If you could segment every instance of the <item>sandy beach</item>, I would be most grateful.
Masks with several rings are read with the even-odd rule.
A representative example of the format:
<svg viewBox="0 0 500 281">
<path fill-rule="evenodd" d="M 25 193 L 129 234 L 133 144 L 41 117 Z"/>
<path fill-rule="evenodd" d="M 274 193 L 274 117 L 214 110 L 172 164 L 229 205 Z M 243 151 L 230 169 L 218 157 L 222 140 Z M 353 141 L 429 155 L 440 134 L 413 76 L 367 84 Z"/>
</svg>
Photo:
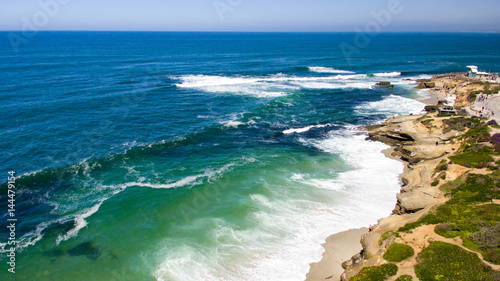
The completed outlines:
<svg viewBox="0 0 500 281">
<path fill-rule="evenodd" d="M 359 253 L 363 249 L 360 243 L 362 235 L 368 231 L 368 228 L 362 228 L 360 229 L 354 229 L 332 235 L 326 239 L 326 243 L 321 245 L 326 249 L 320 262 L 311 264 L 311 268 L 309 273 L 306 277 L 306 281 L 335 280 L 340 280 L 340 275 L 345 271 L 342 267 L 342 263 L 351 259 L 351 257 Z"/>
</svg>

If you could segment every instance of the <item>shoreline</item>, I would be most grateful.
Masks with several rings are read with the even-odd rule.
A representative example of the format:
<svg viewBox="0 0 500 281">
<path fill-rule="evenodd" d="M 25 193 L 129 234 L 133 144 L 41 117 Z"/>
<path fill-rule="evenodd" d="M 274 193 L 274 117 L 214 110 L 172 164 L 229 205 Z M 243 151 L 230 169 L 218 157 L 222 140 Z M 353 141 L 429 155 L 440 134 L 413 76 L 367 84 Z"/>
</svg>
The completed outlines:
<svg viewBox="0 0 500 281">
<path fill-rule="evenodd" d="M 310 264 L 310 270 L 306 277 L 306 281 L 315 281 L 328 280 L 335 281 L 346 280 L 354 274 L 345 274 L 354 267 L 362 267 L 375 265 L 378 261 L 378 244 L 381 237 L 386 232 L 401 227 L 410 222 L 416 221 L 429 212 L 431 208 L 446 202 L 444 195 L 423 187 L 415 200 L 412 188 L 405 191 L 405 186 L 419 187 L 430 186 L 431 180 L 429 173 L 439 162 L 442 156 L 457 148 L 449 145 L 444 151 L 438 151 L 439 157 L 433 157 L 431 151 L 429 159 L 422 159 L 420 163 L 401 160 L 401 153 L 396 152 L 396 148 L 400 145 L 395 142 L 384 139 L 378 139 L 372 135 L 375 131 L 390 132 L 397 129 L 395 127 L 401 128 L 401 124 L 412 123 L 423 115 L 407 115 L 388 119 L 381 125 L 368 126 L 369 138 L 373 141 L 380 141 L 389 145 L 390 147 L 381 151 L 385 157 L 399 161 L 404 165 L 404 171 L 398 176 L 402 190 L 396 194 L 395 207 L 392 215 L 379 219 L 378 224 L 369 228 L 352 229 L 329 236 L 322 245 L 325 249 L 321 261 Z M 430 96 L 420 101 L 426 106 L 436 106 L 440 100 L 445 100 L 447 96 L 444 83 L 441 89 L 432 88 L 428 89 Z M 426 148 L 434 149 L 434 143 L 441 142 L 440 136 L 435 134 L 421 134 L 428 140 L 424 141 Z M 432 192 L 432 200 L 426 200 L 421 193 Z M 414 273 L 408 270 L 406 273 L 418 280 Z M 420 132 L 415 132 L 415 143 L 419 138 Z M 406 197 L 401 194 L 411 194 L 411 199 Z M 413 205 L 417 205 L 415 210 L 411 210 Z M 407 201 L 403 207 L 401 201 Z M 402 209 L 410 206 L 408 210 Z M 410 129 L 405 126 L 404 130 Z M 422 177 L 422 173 L 427 175 Z"/>
<path fill-rule="evenodd" d="M 342 263 L 351 259 L 351 257 L 362 251 L 362 246 L 360 242 L 362 235 L 368 232 L 369 228 L 362 228 L 358 229 L 352 229 L 331 235 L 326 240 L 322 246 L 324 247 L 325 251 L 320 262 L 312 263 L 309 273 L 306 276 L 306 281 L 327 280 L 336 280 L 334 276 L 339 276 L 344 272 L 344 268 L 342 267 Z"/>
</svg>

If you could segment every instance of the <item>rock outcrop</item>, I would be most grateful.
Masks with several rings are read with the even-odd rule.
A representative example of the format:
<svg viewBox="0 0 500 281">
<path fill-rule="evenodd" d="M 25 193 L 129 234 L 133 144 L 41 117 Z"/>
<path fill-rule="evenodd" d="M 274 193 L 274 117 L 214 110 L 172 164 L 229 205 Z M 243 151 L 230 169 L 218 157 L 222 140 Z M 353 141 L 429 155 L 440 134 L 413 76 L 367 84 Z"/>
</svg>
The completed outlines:
<svg viewBox="0 0 500 281">
<path fill-rule="evenodd" d="M 436 87 L 436 83 L 433 81 L 425 79 L 421 79 L 416 81 L 420 83 L 416 88 L 419 89 L 433 88 Z"/>
</svg>

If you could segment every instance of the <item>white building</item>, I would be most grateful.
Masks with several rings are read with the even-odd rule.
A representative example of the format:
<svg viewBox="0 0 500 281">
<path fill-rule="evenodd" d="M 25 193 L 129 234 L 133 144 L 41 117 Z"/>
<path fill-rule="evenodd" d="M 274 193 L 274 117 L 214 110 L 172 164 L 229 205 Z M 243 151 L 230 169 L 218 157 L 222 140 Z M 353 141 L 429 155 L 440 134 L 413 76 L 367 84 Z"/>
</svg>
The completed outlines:
<svg viewBox="0 0 500 281">
<path fill-rule="evenodd" d="M 469 78 L 476 78 L 480 79 L 483 78 L 487 78 L 491 76 L 492 74 L 486 72 L 482 72 L 478 71 L 478 67 L 473 65 L 468 66 L 466 67 L 470 69 L 469 70 L 468 74 Z"/>
</svg>

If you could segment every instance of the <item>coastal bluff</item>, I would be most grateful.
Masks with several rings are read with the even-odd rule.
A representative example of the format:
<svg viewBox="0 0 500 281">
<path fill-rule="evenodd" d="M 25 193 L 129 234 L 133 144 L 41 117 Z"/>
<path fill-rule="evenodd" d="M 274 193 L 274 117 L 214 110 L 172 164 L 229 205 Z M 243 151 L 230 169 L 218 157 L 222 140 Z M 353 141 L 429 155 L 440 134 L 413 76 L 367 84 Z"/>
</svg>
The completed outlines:
<svg viewBox="0 0 500 281">
<path fill-rule="evenodd" d="M 405 168 L 400 177 L 401 192 L 396 195 L 395 207 L 391 215 L 381 219 L 359 238 L 362 250 L 341 264 L 344 271 L 341 275 L 306 279 L 311 280 L 333 280 L 350 281 L 373 280 L 403 281 L 414 280 L 436 280 L 433 276 L 442 276 L 441 280 L 500 280 L 500 243 L 492 242 L 492 237 L 500 237 L 500 128 L 496 115 L 479 114 L 475 108 L 486 104 L 484 100 L 497 102 L 500 86 L 493 82 L 472 81 L 465 79 L 463 74 L 436 75 L 431 79 L 422 80 L 417 88 L 429 91 L 431 96 L 425 109 L 437 108 L 420 114 L 390 118 L 383 123 L 360 128 L 368 133 L 367 140 L 381 142 L 391 146 L 383 152 L 386 156 L 403 162 Z M 450 97 L 454 102 L 454 114 L 440 114 L 439 109 Z M 327 248 L 324 257 L 332 255 Z M 330 266 L 323 264 L 323 268 Z"/>
<path fill-rule="evenodd" d="M 434 189 L 425 188 L 430 182 L 433 175 L 433 169 L 439 162 L 442 157 L 455 151 L 461 146 L 452 140 L 461 134 L 457 131 L 452 131 L 444 133 L 442 129 L 442 120 L 433 120 L 436 124 L 440 124 L 441 127 L 435 126 L 430 127 L 425 125 L 425 122 L 421 122 L 422 116 L 404 116 L 390 119 L 380 125 L 368 126 L 370 140 L 383 142 L 391 146 L 390 156 L 401 160 L 407 163 L 404 173 L 401 178 L 402 186 L 401 192 L 397 196 L 398 201 L 394 213 L 398 214 L 414 213 L 423 209 L 430 204 L 442 202 Z"/>
<path fill-rule="evenodd" d="M 496 246 L 472 246 L 463 241 L 467 239 L 479 244 L 474 238 L 481 232 L 496 236 L 500 233 L 493 232 L 487 227 L 476 227 L 479 231 L 464 236 L 442 234 L 443 230 L 457 225 L 453 222 L 441 223 L 435 216 L 452 198 L 451 189 L 469 184 L 466 179 L 477 175 L 479 184 L 493 177 L 491 181 L 500 183 L 498 169 L 500 153 L 496 153 L 490 148 L 495 146 L 492 135 L 499 136 L 500 128 L 496 123 L 466 116 L 441 116 L 436 113 L 428 113 L 424 115 L 415 115 L 391 118 L 382 124 L 367 127 L 369 140 L 384 142 L 392 147 L 384 153 L 389 157 L 403 161 L 405 170 L 401 177 L 401 189 L 392 215 L 379 220 L 377 224 L 370 227 L 368 232 L 361 236 L 362 251 L 342 264 L 345 270 L 341 277 L 341 281 L 354 280 L 373 280 L 364 278 L 387 265 L 395 266 L 396 273 L 387 274 L 382 280 L 396 281 L 401 280 L 432 280 L 418 278 L 417 271 L 422 275 L 420 270 L 422 253 L 437 241 L 472 254 L 477 264 L 486 273 L 478 272 L 477 276 L 486 275 L 489 279 L 476 279 L 478 280 L 500 280 L 500 266 L 498 261 L 487 256 L 488 251 L 496 251 Z M 466 189 L 465 194 L 470 194 L 484 206 L 491 204 L 500 210 L 499 202 L 500 194 L 499 189 L 493 186 L 490 195 L 480 198 Z M 390 260 L 390 254 L 395 245 L 410 248 L 412 254 L 401 260 Z M 474 162 L 483 149 L 492 155 L 481 155 L 486 159 L 483 164 Z M 458 204 L 466 213 L 477 205 Z M 500 225 L 499 218 L 487 223 Z M 461 163 L 463 159 L 472 164 Z M 476 280 L 464 278 L 455 280 Z"/>
</svg>

